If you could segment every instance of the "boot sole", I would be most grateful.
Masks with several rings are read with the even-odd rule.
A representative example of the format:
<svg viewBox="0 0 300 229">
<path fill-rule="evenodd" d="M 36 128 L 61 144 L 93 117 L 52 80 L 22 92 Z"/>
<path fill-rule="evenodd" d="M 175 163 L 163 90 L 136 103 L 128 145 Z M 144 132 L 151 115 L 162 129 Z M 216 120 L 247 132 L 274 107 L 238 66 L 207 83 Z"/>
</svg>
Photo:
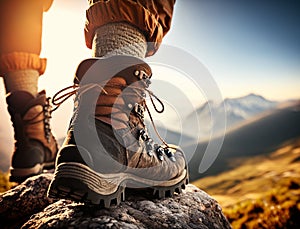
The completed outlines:
<svg viewBox="0 0 300 229">
<path fill-rule="evenodd" d="M 55 198 L 69 199 L 77 201 L 101 206 L 107 208 L 111 207 L 113 205 L 119 205 L 121 201 L 125 201 L 125 189 L 127 184 L 131 183 L 140 184 L 139 187 L 145 186 L 151 188 L 155 197 L 162 198 L 172 196 L 176 193 L 181 193 L 188 181 L 187 175 L 187 171 L 185 170 L 181 177 L 165 182 L 159 182 L 139 177 L 128 173 L 106 174 L 97 173 L 88 167 L 80 163 L 72 162 L 64 163 L 57 166 L 54 178 L 50 184 L 48 191 L 48 197 Z"/>
<path fill-rule="evenodd" d="M 44 170 L 44 169 L 47 170 L 54 169 L 55 165 L 55 164 L 54 160 L 53 162 L 50 162 L 42 164 L 37 164 L 34 166 L 30 168 L 11 168 L 10 170 L 10 174 L 9 181 L 11 182 L 15 182 L 20 183 L 24 181 L 28 178 L 33 176 L 41 174 Z"/>
</svg>

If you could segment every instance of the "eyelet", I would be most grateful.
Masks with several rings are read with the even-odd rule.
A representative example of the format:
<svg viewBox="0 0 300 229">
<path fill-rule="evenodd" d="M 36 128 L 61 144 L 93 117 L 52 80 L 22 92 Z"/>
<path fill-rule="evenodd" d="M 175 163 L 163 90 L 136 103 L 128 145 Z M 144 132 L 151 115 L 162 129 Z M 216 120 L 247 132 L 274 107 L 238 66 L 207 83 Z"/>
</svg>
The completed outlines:
<svg viewBox="0 0 300 229">
<path fill-rule="evenodd" d="M 143 106 L 137 103 L 136 103 L 134 107 L 134 111 L 137 116 L 143 119 L 144 119 L 144 114 L 145 110 Z"/>
<path fill-rule="evenodd" d="M 140 75 L 140 71 L 138 70 L 137 69 L 134 73 L 135 76 L 139 76 Z"/>
<path fill-rule="evenodd" d="M 132 109 L 133 107 L 133 105 L 129 103 L 128 105 L 127 105 L 129 109 Z"/>
<path fill-rule="evenodd" d="M 175 162 L 176 160 L 176 158 L 175 158 L 173 153 L 172 152 L 169 148 L 165 148 L 164 151 L 164 152 L 172 162 Z"/>
<path fill-rule="evenodd" d="M 139 137 L 144 141 L 148 140 L 149 138 L 149 137 L 145 130 L 143 129 L 139 131 Z"/>
<path fill-rule="evenodd" d="M 159 160 L 163 161 L 164 159 L 163 152 L 164 154 L 164 149 L 162 147 L 158 147 L 156 150 L 157 155 L 159 159 Z"/>
</svg>

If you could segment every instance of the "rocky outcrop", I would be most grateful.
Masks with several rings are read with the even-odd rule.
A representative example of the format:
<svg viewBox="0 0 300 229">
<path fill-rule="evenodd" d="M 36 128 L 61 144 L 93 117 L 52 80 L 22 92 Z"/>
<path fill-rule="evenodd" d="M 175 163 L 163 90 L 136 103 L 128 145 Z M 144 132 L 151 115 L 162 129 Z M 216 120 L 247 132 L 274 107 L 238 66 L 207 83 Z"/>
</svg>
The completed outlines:
<svg viewBox="0 0 300 229">
<path fill-rule="evenodd" d="M 87 205 L 66 200 L 59 200 L 51 199 L 46 197 L 46 191 L 53 174 L 44 174 L 29 179 L 12 189 L 0 195 L 0 222 L 1 228 L 96 228 L 198 228 L 219 228 L 221 229 L 232 228 L 223 214 L 220 205 L 213 199 L 209 195 L 192 185 L 188 185 L 183 193 L 172 198 L 158 199 L 151 199 L 146 191 L 138 191 L 128 190 L 126 193 L 126 201 L 121 203 L 121 205 L 107 209 L 100 208 L 96 206 Z"/>
</svg>

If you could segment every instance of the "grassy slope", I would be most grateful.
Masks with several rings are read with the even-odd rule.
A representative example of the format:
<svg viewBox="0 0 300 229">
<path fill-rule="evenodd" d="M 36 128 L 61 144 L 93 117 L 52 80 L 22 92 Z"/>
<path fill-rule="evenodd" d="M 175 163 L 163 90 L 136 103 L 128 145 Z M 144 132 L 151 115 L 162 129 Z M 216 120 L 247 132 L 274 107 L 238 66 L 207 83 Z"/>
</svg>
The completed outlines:
<svg viewBox="0 0 300 229">
<path fill-rule="evenodd" d="M 0 173 L 0 193 L 3 192 L 4 192 L 10 189 L 16 185 L 16 183 L 10 182 L 9 181 L 9 174 L 8 172 L 4 173 L 1 170 Z"/>
<path fill-rule="evenodd" d="M 284 143 L 275 151 L 267 155 L 255 157 L 238 161 L 238 159 L 233 163 L 240 163 L 240 166 L 230 171 L 214 176 L 203 178 L 193 183 L 207 192 L 220 202 L 226 215 L 234 228 L 300 228 L 300 138 Z"/>
</svg>

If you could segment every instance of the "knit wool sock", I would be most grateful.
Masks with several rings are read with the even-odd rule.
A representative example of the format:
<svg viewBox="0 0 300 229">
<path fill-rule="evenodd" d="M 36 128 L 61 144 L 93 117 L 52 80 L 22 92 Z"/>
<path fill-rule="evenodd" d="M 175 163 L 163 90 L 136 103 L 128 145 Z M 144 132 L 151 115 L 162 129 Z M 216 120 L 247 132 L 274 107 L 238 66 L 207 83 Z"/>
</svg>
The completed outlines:
<svg viewBox="0 0 300 229">
<path fill-rule="evenodd" d="M 136 57 L 141 58 L 145 58 L 147 50 L 147 44 L 146 39 L 142 32 L 137 29 L 129 24 L 120 22 L 121 23 L 112 23 L 104 25 L 98 28 L 95 32 L 92 49 L 94 57 L 107 57 L 115 55 L 127 55 Z"/>
<path fill-rule="evenodd" d="M 38 95 L 38 84 L 39 72 L 36 70 L 30 69 L 26 69 L 28 70 L 21 70 L 13 71 L 6 73 L 4 77 L 4 81 L 6 92 L 7 93 L 13 92 L 16 91 L 26 91 L 30 93 L 34 96 Z"/>
</svg>

